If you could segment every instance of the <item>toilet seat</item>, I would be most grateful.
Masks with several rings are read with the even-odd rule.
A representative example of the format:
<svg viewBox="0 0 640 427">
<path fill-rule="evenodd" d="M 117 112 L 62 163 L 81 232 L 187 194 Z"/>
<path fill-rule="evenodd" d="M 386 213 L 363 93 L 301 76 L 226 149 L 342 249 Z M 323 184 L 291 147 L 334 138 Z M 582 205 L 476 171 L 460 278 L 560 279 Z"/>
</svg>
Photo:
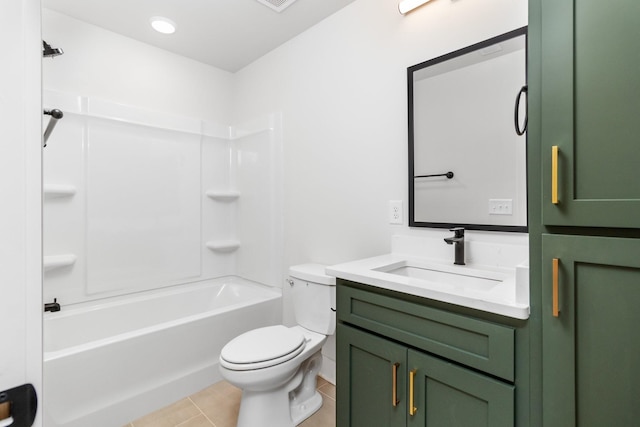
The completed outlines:
<svg viewBox="0 0 640 427">
<path fill-rule="evenodd" d="M 304 335 L 298 330 L 286 327 L 282 325 L 276 325 L 252 330 L 240 335 L 228 343 L 221 351 L 220 360 L 221 365 L 228 369 L 240 371 L 259 369 L 268 367 L 283 363 L 293 358 L 302 352 L 306 343 Z"/>
</svg>

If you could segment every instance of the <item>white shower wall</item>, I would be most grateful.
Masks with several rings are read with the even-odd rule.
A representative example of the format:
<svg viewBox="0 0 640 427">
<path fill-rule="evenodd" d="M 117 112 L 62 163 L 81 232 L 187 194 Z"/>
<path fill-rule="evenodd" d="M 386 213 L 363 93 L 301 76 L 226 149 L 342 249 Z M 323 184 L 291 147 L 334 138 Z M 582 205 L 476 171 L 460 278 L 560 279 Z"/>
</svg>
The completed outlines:
<svg viewBox="0 0 640 427">
<path fill-rule="evenodd" d="M 271 115 L 242 127 L 242 132 L 230 127 L 98 99 L 56 92 L 45 91 L 45 108 L 61 108 L 65 115 L 56 128 L 44 152 L 44 222 L 45 302 L 57 298 L 63 305 L 216 277 L 239 275 L 270 285 L 280 286 L 280 264 L 273 264 L 281 236 L 274 225 L 280 210 L 277 193 L 280 183 L 277 169 L 279 122 L 277 115 Z"/>
<path fill-rule="evenodd" d="M 232 129 L 233 146 L 238 147 L 236 163 L 237 167 L 238 187 L 243 189 L 238 205 L 237 220 L 240 225 L 238 232 L 241 242 L 251 242 L 241 246 L 239 251 L 238 268 L 243 277 L 261 282 L 283 284 L 283 215 L 282 211 L 283 187 L 282 119 L 280 114 L 271 114 L 260 119 L 251 121 Z"/>
<path fill-rule="evenodd" d="M 43 62 L 44 106 L 65 112 L 44 150 L 44 254 L 46 267 L 43 294 L 46 303 L 56 298 L 63 305 L 227 275 L 239 275 L 272 286 L 282 286 L 281 249 L 281 159 L 281 120 L 278 114 L 262 114 L 237 126 L 230 125 L 232 74 L 158 49 L 46 9 L 43 13 L 43 39 L 65 50 L 65 55 Z"/>
</svg>

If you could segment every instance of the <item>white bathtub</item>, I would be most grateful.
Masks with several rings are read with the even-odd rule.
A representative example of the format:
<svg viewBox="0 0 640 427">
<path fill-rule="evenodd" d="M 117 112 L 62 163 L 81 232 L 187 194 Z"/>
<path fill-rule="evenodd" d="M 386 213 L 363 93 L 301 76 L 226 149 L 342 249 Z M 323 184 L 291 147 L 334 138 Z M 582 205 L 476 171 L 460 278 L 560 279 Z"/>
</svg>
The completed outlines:
<svg viewBox="0 0 640 427">
<path fill-rule="evenodd" d="M 258 327 L 276 324 L 281 321 L 281 292 L 234 276 L 145 293 L 82 304 L 54 313 L 46 313 L 44 317 L 44 427 L 119 427 L 137 418 L 219 381 L 218 356 L 225 343 L 242 332 Z"/>
</svg>

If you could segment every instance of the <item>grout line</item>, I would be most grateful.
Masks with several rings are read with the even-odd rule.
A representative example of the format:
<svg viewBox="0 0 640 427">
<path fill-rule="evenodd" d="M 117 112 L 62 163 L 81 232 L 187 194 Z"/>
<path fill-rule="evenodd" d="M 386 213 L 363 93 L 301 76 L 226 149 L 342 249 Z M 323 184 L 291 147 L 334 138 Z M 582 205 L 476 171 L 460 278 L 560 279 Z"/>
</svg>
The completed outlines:
<svg viewBox="0 0 640 427">
<path fill-rule="evenodd" d="M 214 427 L 216 427 L 215 423 L 210 419 L 209 418 L 202 410 L 191 398 L 191 396 L 188 397 L 188 398 L 191 403 L 196 407 L 209 423 Z"/>
<path fill-rule="evenodd" d="M 324 393 L 320 392 L 324 398 L 326 398 L 335 402 L 335 399 L 332 397 Z"/>
<path fill-rule="evenodd" d="M 198 414 L 194 416 L 175 425 L 174 427 L 178 427 L 182 425 L 199 416 L 201 414 Z"/>
<path fill-rule="evenodd" d="M 325 396 L 330 399 L 334 401 L 335 401 L 335 398 L 331 396 L 322 390 L 326 386 L 324 385 L 317 389 L 323 396 Z M 335 387 L 334 385 L 333 387 Z"/>
</svg>

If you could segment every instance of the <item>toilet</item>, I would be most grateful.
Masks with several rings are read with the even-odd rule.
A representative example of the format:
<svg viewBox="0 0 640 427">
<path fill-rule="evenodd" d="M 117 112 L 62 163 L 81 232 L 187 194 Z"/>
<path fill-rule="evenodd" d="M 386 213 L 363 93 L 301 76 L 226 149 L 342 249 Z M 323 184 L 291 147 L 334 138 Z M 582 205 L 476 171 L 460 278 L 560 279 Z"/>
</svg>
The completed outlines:
<svg viewBox="0 0 640 427">
<path fill-rule="evenodd" d="M 335 307 L 335 278 L 324 274 L 325 266 L 317 264 L 304 264 L 290 267 L 289 272 L 296 326 L 290 327 L 279 325 L 254 329 L 238 336 L 225 345 L 219 357 L 219 367 L 222 378 L 243 390 L 237 427 L 295 427 L 322 407 L 322 397 L 316 389 L 316 377 L 322 364 L 321 349 L 328 336 L 334 333 L 336 324 Z"/>
</svg>

